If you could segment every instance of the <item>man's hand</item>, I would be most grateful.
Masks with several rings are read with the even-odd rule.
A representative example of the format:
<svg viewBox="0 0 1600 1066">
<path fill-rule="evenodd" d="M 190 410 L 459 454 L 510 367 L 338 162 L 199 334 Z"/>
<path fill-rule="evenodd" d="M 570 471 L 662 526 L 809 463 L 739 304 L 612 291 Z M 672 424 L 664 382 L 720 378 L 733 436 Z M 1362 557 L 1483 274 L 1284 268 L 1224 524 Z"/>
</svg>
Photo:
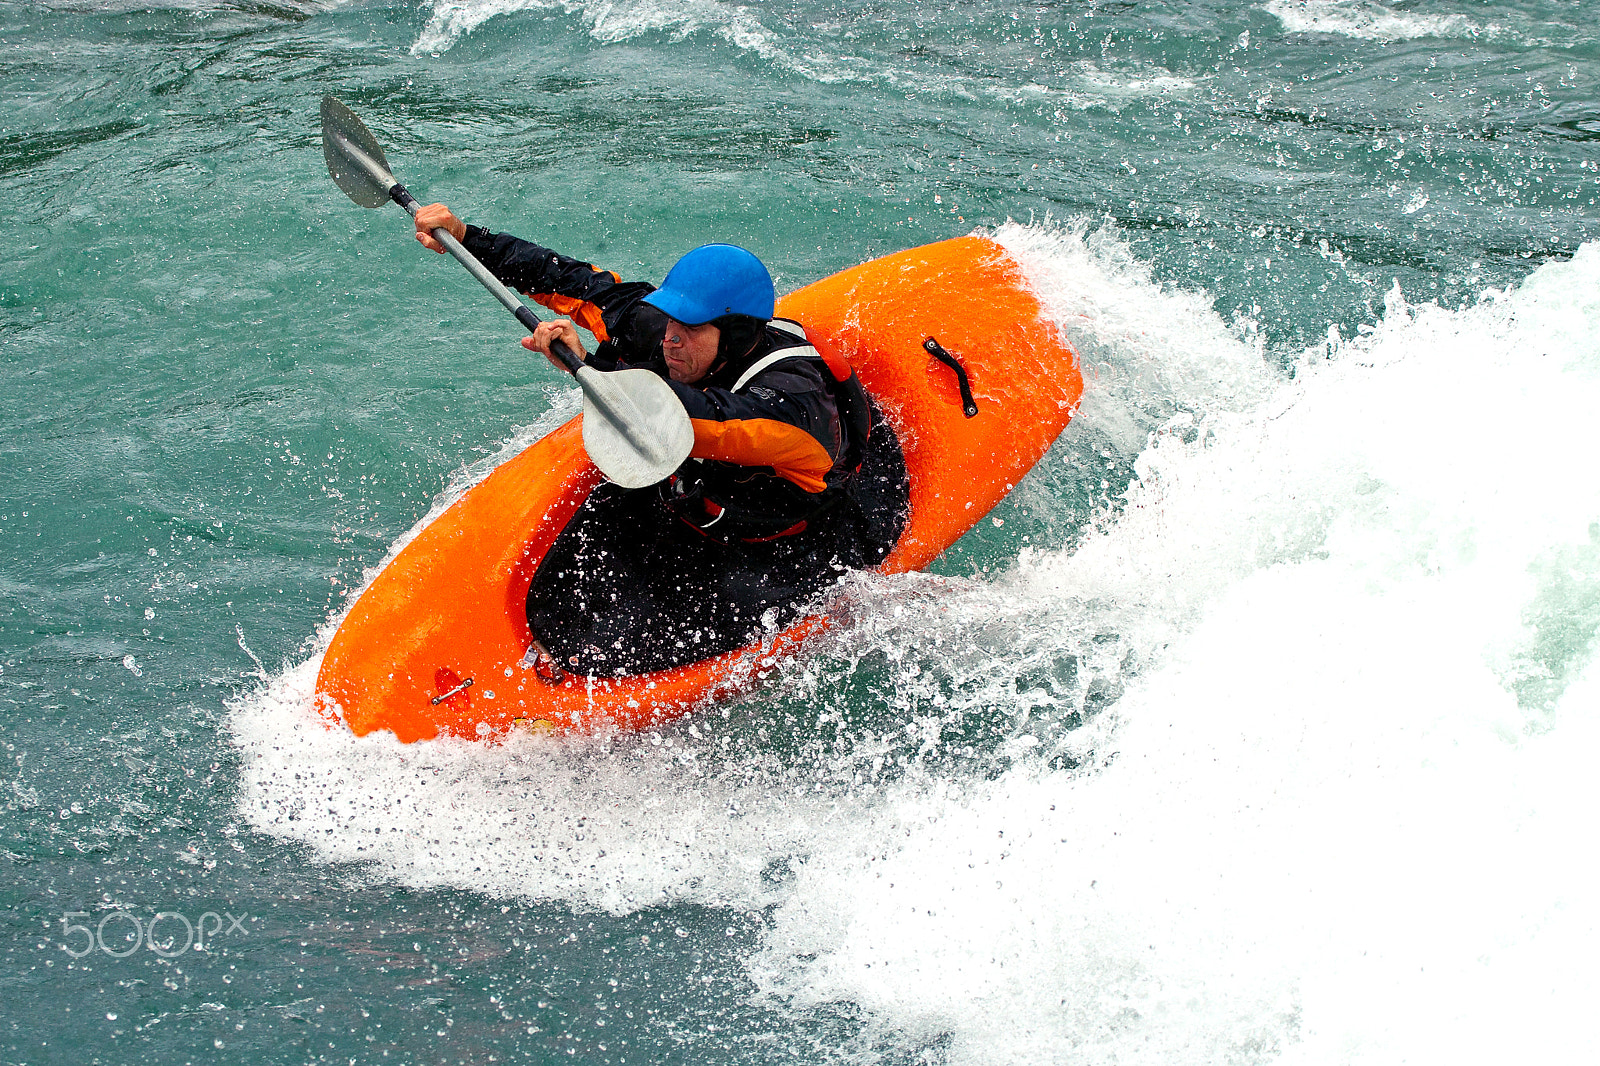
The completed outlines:
<svg viewBox="0 0 1600 1066">
<path fill-rule="evenodd" d="M 425 247 L 438 253 L 444 253 L 447 248 L 434 238 L 431 231 L 436 228 L 443 228 L 459 241 L 464 239 L 466 230 L 465 224 L 455 216 L 447 206 L 442 203 L 435 203 L 420 209 L 414 218 L 417 240 Z"/>
<path fill-rule="evenodd" d="M 567 319 L 557 319 L 546 322 L 541 322 L 533 334 L 522 339 L 521 343 L 526 349 L 544 355 L 557 369 L 566 370 L 566 366 L 551 353 L 552 341 L 561 340 L 582 359 L 586 359 L 587 353 L 572 322 Z"/>
</svg>

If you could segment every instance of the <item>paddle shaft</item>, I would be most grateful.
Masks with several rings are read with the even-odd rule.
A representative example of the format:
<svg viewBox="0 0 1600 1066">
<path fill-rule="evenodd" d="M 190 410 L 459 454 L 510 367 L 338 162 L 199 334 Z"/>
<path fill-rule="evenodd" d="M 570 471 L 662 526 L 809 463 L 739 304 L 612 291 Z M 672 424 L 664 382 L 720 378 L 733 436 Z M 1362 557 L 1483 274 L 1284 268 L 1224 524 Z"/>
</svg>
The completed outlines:
<svg viewBox="0 0 1600 1066">
<path fill-rule="evenodd" d="M 539 326 L 540 320 L 520 299 L 444 228 L 434 228 L 430 233 L 531 333 Z M 365 170 L 378 187 L 386 189 L 389 197 L 414 217 L 419 213 L 421 206 L 405 187 L 390 173 L 342 135 L 335 133 L 346 157 Z M 551 343 L 551 350 L 571 374 L 577 375 L 578 370 L 586 364 L 564 341 L 556 340 Z"/>
<path fill-rule="evenodd" d="M 580 354 L 561 341 L 552 339 L 550 355 L 574 376 L 584 395 L 582 430 L 585 451 L 607 478 L 625 488 L 642 488 L 667 478 L 691 453 L 694 441 L 693 425 L 668 381 L 641 367 L 603 373 L 585 364 Z M 419 204 L 389 170 L 381 147 L 357 116 L 331 95 L 322 99 L 323 149 L 331 177 L 342 191 L 361 207 L 375 209 L 392 200 L 402 206 L 414 219 L 421 211 Z M 444 229 L 434 228 L 430 234 L 513 314 L 526 330 L 536 333 L 541 321 L 517 296 Z"/>
<path fill-rule="evenodd" d="M 541 320 L 512 291 L 497 278 L 445 228 L 434 228 L 430 234 L 508 309 L 531 334 L 538 326 Z M 563 341 L 556 339 L 551 342 L 551 350 L 571 373 L 576 374 L 579 368 L 585 365 L 580 357 Z M 389 196 L 413 217 L 418 214 L 421 204 L 397 181 L 389 191 Z"/>
<path fill-rule="evenodd" d="M 577 379 L 587 400 L 609 420 L 637 452 L 656 460 L 662 452 L 659 446 L 636 430 L 642 415 L 626 397 L 621 397 L 623 410 L 605 396 L 586 375 L 596 374 L 566 343 L 558 339 L 551 339 L 550 350 Z M 541 321 L 520 299 L 444 228 L 434 228 L 430 233 L 532 333 Z M 388 191 L 390 198 L 400 205 L 414 218 L 420 211 L 420 203 L 396 180 Z"/>
</svg>

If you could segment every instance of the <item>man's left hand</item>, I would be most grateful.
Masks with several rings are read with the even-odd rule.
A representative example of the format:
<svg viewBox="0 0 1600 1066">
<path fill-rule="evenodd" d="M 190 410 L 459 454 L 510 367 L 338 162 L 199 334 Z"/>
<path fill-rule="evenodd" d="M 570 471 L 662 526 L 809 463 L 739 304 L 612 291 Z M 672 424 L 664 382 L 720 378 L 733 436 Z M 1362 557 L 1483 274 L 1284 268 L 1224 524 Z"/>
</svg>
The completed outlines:
<svg viewBox="0 0 1600 1066">
<path fill-rule="evenodd" d="M 587 353 L 572 322 L 567 319 L 557 319 L 549 322 L 541 322 L 533 334 L 522 339 L 521 344 L 527 349 L 543 355 L 558 369 L 567 370 L 565 366 L 551 351 L 552 341 L 559 340 L 563 342 L 582 359 L 586 359 Z"/>
</svg>

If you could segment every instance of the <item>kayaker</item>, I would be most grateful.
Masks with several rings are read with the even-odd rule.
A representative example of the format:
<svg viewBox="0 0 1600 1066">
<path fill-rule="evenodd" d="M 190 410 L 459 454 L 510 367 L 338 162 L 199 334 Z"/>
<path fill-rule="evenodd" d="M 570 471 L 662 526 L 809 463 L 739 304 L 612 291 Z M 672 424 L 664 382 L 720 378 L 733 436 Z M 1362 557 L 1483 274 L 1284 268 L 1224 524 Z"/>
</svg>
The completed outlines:
<svg viewBox="0 0 1600 1066">
<path fill-rule="evenodd" d="M 657 487 L 628 491 L 606 482 L 596 489 L 546 553 L 529 591 L 528 616 L 541 657 L 540 675 L 558 681 L 563 666 L 590 675 L 643 673 L 692 662 L 747 645 L 762 631 L 788 625 L 808 601 L 848 569 L 876 566 L 898 540 L 908 509 L 908 483 L 898 442 L 847 365 L 826 360 L 807 340 L 800 324 L 774 318 L 775 292 L 769 273 L 754 254 L 731 245 L 706 245 L 687 253 L 658 287 L 631 281 L 516 237 L 466 225 L 441 203 L 416 214 L 417 240 L 442 253 L 430 230 L 446 228 L 506 284 L 566 317 L 543 323 L 522 344 L 556 362 L 549 348 L 558 337 L 600 371 L 644 366 L 666 377 L 691 418 L 695 436 L 691 459 Z M 588 330 L 599 343 L 588 353 L 574 326 Z"/>
</svg>

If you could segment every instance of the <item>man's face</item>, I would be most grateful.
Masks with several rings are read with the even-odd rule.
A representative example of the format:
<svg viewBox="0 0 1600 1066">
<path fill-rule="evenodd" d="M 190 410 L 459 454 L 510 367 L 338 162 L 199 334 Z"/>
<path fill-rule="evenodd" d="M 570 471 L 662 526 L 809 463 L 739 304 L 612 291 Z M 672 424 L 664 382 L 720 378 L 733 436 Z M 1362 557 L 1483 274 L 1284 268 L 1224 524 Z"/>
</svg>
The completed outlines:
<svg viewBox="0 0 1600 1066">
<path fill-rule="evenodd" d="M 663 353 L 671 379 L 684 384 L 692 384 L 704 378 L 716 360 L 720 337 L 720 328 L 710 323 L 694 326 L 688 326 L 669 318 L 663 340 Z"/>
</svg>

